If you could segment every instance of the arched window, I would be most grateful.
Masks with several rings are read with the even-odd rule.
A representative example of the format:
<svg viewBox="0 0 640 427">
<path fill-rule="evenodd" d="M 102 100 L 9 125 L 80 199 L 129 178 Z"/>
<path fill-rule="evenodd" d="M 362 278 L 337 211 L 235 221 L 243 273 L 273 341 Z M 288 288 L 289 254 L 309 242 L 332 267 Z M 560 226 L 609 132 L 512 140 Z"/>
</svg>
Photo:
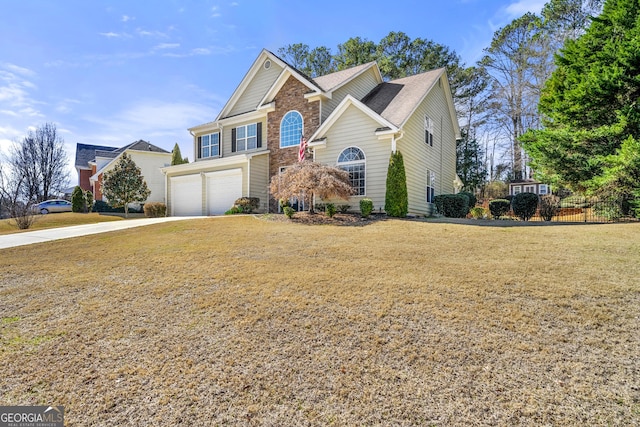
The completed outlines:
<svg viewBox="0 0 640 427">
<path fill-rule="evenodd" d="M 299 145 L 303 134 L 303 119 L 300 113 L 296 111 L 290 111 L 286 113 L 281 122 L 280 129 L 280 148 Z"/>
<path fill-rule="evenodd" d="M 338 159 L 337 166 L 342 169 L 348 172 L 350 177 L 352 187 L 356 190 L 355 196 L 365 196 L 365 156 L 363 151 L 356 147 L 349 147 L 341 152 Z"/>
</svg>

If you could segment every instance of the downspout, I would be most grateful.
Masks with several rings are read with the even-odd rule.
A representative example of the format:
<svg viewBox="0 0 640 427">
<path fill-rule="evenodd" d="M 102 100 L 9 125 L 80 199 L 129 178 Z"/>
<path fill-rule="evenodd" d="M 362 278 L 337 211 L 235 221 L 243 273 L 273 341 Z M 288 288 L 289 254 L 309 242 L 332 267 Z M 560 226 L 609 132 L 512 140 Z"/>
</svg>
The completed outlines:
<svg viewBox="0 0 640 427">
<path fill-rule="evenodd" d="M 444 181 L 443 172 L 443 117 L 441 116 L 440 137 L 440 169 L 439 190 L 439 194 L 443 194 L 442 191 L 442 182 Z"/>
<path fill-rule="evenodd" d="M 395 135 L 392 136 L 391 149 L 392 153 L 394 153 L 395 154 L 397 150 L 397 141 L 398 141 L 404 137 L 404 132 L 401 130 L 400 129 L 400 134 L 397 139 L 396 139 Z"/>
</svg>

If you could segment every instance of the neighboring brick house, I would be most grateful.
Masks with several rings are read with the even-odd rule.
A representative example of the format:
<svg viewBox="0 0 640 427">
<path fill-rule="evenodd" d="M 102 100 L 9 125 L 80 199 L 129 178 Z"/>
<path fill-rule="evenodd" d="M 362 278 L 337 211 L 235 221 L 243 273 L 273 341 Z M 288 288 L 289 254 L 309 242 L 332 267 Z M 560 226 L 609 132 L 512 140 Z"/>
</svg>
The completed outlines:
<svg viewBox="0 0 640 427">
<path fill-rule="evenodd" d="M 456 148 L 459 129 L 445 69 L 440 69 L 390 82 L 384 82 L 376 63 L 372 62 L 324 76 L 309 78 L 269 51 L 263 49 L 215 121 L 190 128 L 195 156 L 193 163 L 162 168 L 166 181 L 168 209 L 172 215 L 218 215 L 229 209 L 238 197 L 259 197 L 261 210 L 275 212 L 279 207 L 267 190 L 270 179 L 280 173 L 282 169 L 296 162 L 300 140 L 303 134 L 309 142 L 308 158 L 348 170 L 356 193 L 347 203 L 357 210 L 360 198 L 372 198 L 376 210 L 384 208 L 386 174 L 391 153 L 397 149 L 403 153 L 405 164 L 409 197 L 409 213 L 428 214 L 432 212 L 434 195 L 454 192 Z"/>
<path fill-rule="evenodd" d="M 105 152 L 117 150 L 117 147 L 111 147 L 77 143 L 76 148 L 75 167 L 78 173 L 78 184 L 83 190 L 87 191 L 89 190 L 93 192 L 93 189 L 90 181 L 90 177 L 95 174 L 96 170 L 95 160 L 97 151 L 105 151 Z"/>
<path fill-rule="evenodd" d="M 146 141 L 140 140 L 120 148 L 90 145 L 86 144 L 77 144 L 76 153 L 76 168 L 79 174 L 79 186 L 85 190 L 91 190 L 95 200 L 103 200 L 102 189 L 102 178 L 104 173 L 112 168 L 125 152 L 129 155 L 140 169 L 143 176 L 151 193 L 147 201 L 165 202 L 165 179 L 160 169 L 171 164 L 171 153 Z"/>
</svg>

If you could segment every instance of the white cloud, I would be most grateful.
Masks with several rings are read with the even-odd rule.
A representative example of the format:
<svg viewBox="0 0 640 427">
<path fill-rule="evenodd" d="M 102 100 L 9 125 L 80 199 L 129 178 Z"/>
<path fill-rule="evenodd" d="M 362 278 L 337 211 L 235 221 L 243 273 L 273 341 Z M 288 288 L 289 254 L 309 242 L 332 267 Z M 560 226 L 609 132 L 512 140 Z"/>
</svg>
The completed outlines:
<svg viewBox="0 0 640 427">
<path fill-rule="evenodd" d="M 15 74 L 16 72 L 23 75 L 36 76 L 35 72 L 19 66 L 5 63 L 0 65 L 0 103 L 4 108 L 0 113 L 4 115 L 15 117 L 18 115 L 34 117 L 41 117 L 42 115 L 35 107 L 36 102 L 33 99 L 33 95 L 29 92 L 37 89 L 36 85 L 30 81 L 26 80 L 21 76 Z"/>
<path fill-rule="evenodd" d="M 219 7 L 217 6 L 213 6 L 211 9 L 212 13 L 211 17 L 220 17 L 221 15 L 221 13 L 219 11 Z"/>
<path fill-rule="evenodd" d="M 145 30 L 141 28 L 137 28 L 136 31 L 139 36 L 146 37 L 164 38 L 168 38 L 168 34 L 158 31 L 151 31 Z"/>
<path fill-rule="evenodd" d="M 82 103 L 81 101 L 73 99 L 63 99 L 56 105 L 55 110 L 58 112 L 65 114 L 70 113 L 73 109 L 72 110 L 73 105 L 78 105 Z"/>
<path fill-rule="evenodd" d="M 186 129 L 195 125 L 214 120 L 214 109 L 209 105 L 187 102 L 169 102 L 161 100 L 146 100 L 123 110 L 110 117 L 94 116 L 83 118 L 92 125 L 88 127 L 96 134 L 77 136 L 79 141 L 91 141 L 91 143 L 119 146 L 141 139 L 148 141 L 170 151 L 176 141 L 190 141 L 190 135 Z"/>
<path fill-rule="evenodd" d="M 539 14 L 547 0 L 520 0 L 506 6 L 505 11 L 507 15 L 510 19 L 518 18 L 528 12 Z"/>
<path fill-rule="evenodd" d="M 105 32 L 107 33 L 102 32 L 104 33 L 99 33 L 99 35 L 109 38 L 128 38 L 131 36 L 126 33 L 125 33 Z"/>
<path fill-rule="evenodd" d="M 121 19 L 122 22 L 127 22 L 131 20 L 135 20 L 135 18 L 133 17 L 131 17 L 127 15 L 123 15 Z"/>
<path fill-rule="evenodd" d="M 177 43 L 160 43 L 153 48 L 153 50 L 172 49 L 179 48 L 181 44 Z"/>
<path fill-rule="evenodd" d="M 237 2 L 233 2 L 229 4 L 231 5 L 230 6 L 234 7 L 239 6 L 239 3 Z"/>
</svg>

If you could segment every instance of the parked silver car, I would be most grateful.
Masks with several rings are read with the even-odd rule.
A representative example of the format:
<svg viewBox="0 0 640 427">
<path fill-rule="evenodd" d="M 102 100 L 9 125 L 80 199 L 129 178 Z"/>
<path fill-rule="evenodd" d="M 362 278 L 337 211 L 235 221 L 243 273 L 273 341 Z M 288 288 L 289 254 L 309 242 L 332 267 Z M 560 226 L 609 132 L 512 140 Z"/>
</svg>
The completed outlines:
<svg viewBox="0 0 640 427">
<path fill-rule="evenodd" d="M 48 200 L 40 203 L 35 206 L 35 211 L 43 214 L 63 212 L 72 212 L 72 205 L 70 201 L 59 199 L 54 199 L 52 200 Z"/>
</svg>

